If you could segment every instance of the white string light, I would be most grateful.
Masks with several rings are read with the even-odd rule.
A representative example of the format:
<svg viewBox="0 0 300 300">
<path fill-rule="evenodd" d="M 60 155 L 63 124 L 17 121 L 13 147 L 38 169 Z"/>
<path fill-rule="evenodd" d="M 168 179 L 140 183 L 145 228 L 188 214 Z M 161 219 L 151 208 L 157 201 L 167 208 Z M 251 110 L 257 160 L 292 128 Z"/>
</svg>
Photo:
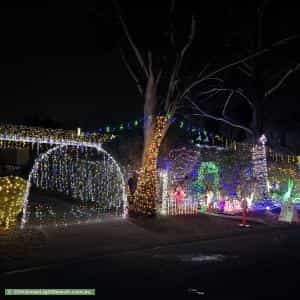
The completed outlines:
<svg viewBox="0 0 300 300">
<path fill-rule="evenodd" d="M 61 156 L 59 161 L 53 160 L 54 164 L 58 162 L 61 166 L 57 169 L 60 173 L 56 177 L 51 174 L 49 175 L 49 170 L 47 170 L 47 163 L 52 156 L 58 154 L 66 157 L 66 152 L 65 150 L 70 148 L 69 145 L 57 146 L 50 149 L 38 157 L 35 161 L 27 182 L 26 190 L 24 198 L 23 214 L 21 224 L 21 228 L 23 228 L 28 220 L 28 212 L 27 210 L 30 191 L 33 184 L 44 189 L 53 188 L 70 195 L 72 191 L 72 197 L 78 197 L 83 200 L 92 199 L 102 189 L 103 191 L 103 186 L 99 185 L 99 178 L 94 178 L 92 185 L 86 185 L 83 187 L 79 186 L 79 178 L 74 173 L 74 165 L 69 163 L 70 170 L 67 168 L 68 164 L 68 160 L 63 161 Z M 115 205 L 117 209 L 121 209 L 123 218 L 127 216 L 127 199 L 125 187 L 125 181 L 119 165 L 111 155 L 99 145 L 89 145 L 91 148 L 96 149 L 98 153 L 102 153 L 106 159 L 105 158 L 105 163 L 109 163 L 113 167 L 113 171 L 116 171 L 118 180 L 119 180 L 118 187 L 121 193 L 121 200 Z M 80 175 L 88 179 L 87 183 L 92 181 L 89 176 L 94 175 L 88 173 L 87 169 L 83 169 L 86 173 Z M 90 162 L 91 161 L 85 163 L 96 168 L 92 171 L 99 169 L 99 162 Z M 106 189 L 111 188 L 109 180 L 101 183 L 106 185 Z M 108 171 L 109 166 L 107 164 L 102 166 L 104 173 Z M 116 199 L 110 198 L 105 200 L 116 201 Z M 60 179 L 70 180 L 70 183 Z M 75 149 L 78 151 L 83 148 L 81 147 Z M 71 184 L 69 188 L 65 185 Z M 68 173 L 69 178 L 65 178 Z M 113 193 L 112 197 L 117 195 Z M 62 162 L 66 163 L 63 166 Z"/>
<path fill-rule="evenodd" d="M 259 139 L 259 144 L 255 145 L 252 150 L 253 175 L 256 179 L 257 183 L 256 188 L 256 198 L 261 200 L 265 198 L 268 194 L 267 179 L 268 181 L 268 171 L 267 164 L 266 149 L 265 145 L 267 141 L 265 135 L 262 135 Z"/>
</svg>

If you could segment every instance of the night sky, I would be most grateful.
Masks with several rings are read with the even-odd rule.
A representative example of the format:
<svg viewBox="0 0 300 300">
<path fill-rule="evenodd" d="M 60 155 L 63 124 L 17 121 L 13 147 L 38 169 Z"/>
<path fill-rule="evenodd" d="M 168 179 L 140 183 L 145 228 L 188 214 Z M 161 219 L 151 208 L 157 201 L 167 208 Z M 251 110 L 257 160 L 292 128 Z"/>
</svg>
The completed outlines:
<svg viewBox="0 0 300 300">
<path fill-rule="evenodd" d="M 64 123 L 92 127 L 98 127 L 108 122 L 124 118 L 124 111 L 129 112 L 128 118 L 138 115 L 140 111 L 131 106 L 128 110 L 128 102 L 137 95 L 133 84 L 121 62 L 118 50 L 111 41 L 112 37 L 105 38 L 107 31 L 112 30 L 110 22 L 102 24 L 101 14 L 96 16 L 95 2 L 76 4 L 68 6 L 62 6 L 60 2 L 53 2 L 43 5 L 44 1 L 39 1 L 40 6 L 29 7 L 24 2 L 25 6 L 1 7 L 1 39 L 2 51 L 0 72 L 1 76 L 1 104 L 1 122 L 22 123 L 23 117 L 37 114 L 44 118 L 51 118 Z"/>
<path fill-rule="evenodd" d="M 51 118 L 66 126 L 80 126 L 88 128 L 97 128 L 107 124 L 129 120 L 142 115 L 143 100 L 138 93 L 120 58 L 119 48 L 125 41 L 116 20 L 113 7 L 109 0 L 72 2 L 64 1 L 41 1 L 29 4 L 25 0 L 22 6 L 10 1 L 6 7 L 1 6 L 1 48 L 2 52 L 0 64 L 1 84 L 1 122 L 21 124 L 25 118 L 36 114 L 43 118 Z M 197 1 L 189 7 L 183 6 L 184 1 L 179 1 L 182 25 L 177 27 L 184 33 L 191 12 L 196 13 L 199 24 L 195 48 L 204 58 L 211 53 L 218 57 L 219 62 L 225 61 L 232 56 L 231 47 L 238 48 L 243 46 L 237 37 L 239 29 L 251 26 L 253 12 L 258 1 L 216 1 Z M 128 1 L 120 1 L 126 19 L 135 39 L 142 48 L 153 47 L 157 50 L 166 50 L 163 44 L 166 8 L 153 3 L 149 4 L 141 3 L 137 6 L 130 6 Z M 283 6 L 283 1 L 273 1 L 274 3 L 266 14 L 266 32 L 270 42 L 298 32 L 297 8 L 290 6 Z M 285 87 L 280 93 L 283 98 L 287 92 L 293 104 L 300 95 L 296 88 L 300 77 L 291 77 L 289 88 Z M 291 56 L 297 56 L 298 51 L 292 49 Z M 282 54 L 277 53 L 279 63 Z"/>
</svg>

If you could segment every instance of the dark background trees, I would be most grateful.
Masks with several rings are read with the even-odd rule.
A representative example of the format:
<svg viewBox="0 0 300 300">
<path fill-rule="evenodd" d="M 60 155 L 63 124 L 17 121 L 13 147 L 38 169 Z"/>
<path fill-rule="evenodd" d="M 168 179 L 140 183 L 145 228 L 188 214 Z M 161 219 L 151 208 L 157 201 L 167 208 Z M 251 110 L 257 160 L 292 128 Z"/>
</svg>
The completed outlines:
<svg viewBox="0 0 300 300">
<path fill-rule="evenodd" d="M 241 124 L 246 126 L 255 141 L 260 135 L 266 131 L 270 131 L 275 124 L 269 121 L 277 117 L 281 116 L 288 111 L 282 108 L 290 107 L 289 109 L 298 107 L 296 100 L 295 81 L 299 79 L 300 59 L 298 52 L 299 46 L 299 38 L 297 26 L 286 29 L 284 34 L 282 28 L 274 33 L 276 10 L 276 2 L 265 0 L 254 6 L 246 18 L 250 18 L 251 22 L 243 24 L 234 31 L 229 34 L 229 39 L 227 45 L 235 55 L 239 56 L 242 53 L 251 55 L 253 53 L 262 53 L 252 59 L 249 59 L 227 70 L 220 77 L 225 81 L 221 83 L 221 89 L 216 89 L 214 98 L 220 103 L 220 96 L 226 99 L 221 106 L 223 111 L 219 114 L 222 119 L 235 120 L 237 124 Z M 291 90 L 295 91 L 293 102 L 289 101 L 280 95 L 280 88 L 284 91 Z M 282 27 L 286 27 L 286 21 L 277 12 L 277 22 L 284 23 Z M 212 118 L 217 116 L 215 112 L 215 106 L 220 106 L 216 103 L 213 108 Z M 209 94 L 205 92 L 205 97 Z M 280 139 L 281 144 L 284 141 Z"/>
</svg>

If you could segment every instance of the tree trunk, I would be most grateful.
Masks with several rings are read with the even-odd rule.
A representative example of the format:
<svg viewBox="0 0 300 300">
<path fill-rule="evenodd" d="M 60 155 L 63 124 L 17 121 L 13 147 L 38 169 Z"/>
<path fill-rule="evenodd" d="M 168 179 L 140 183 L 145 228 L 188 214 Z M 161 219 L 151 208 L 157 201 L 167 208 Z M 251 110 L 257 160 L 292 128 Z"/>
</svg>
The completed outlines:
<svg viewBox="0 0 300 300">
<path fill-rule="evenodd" d="M 255 143 L 259 142 L 258 141 L 258 139 L 264 132 L 264 102 L 265 92 L 264 81 L 262 77 L 262 69 L 260 65 L 255 64 L 254 70 L 253 91 L 254 89 L 253 102 L 254 107 L 253 116 L 253 130 L 255 138 Z"/>
<path fill-rule="evenodd" d="M 252 114 L 252 125 L 251 125 L 253 133 L 253 141 L 252 139 L 253 144 L 255 144 L 257 143 L 259 138 L 264 132 L 264 124 L 262 106 L 261 108 L 260 104 L 255 104 L 255 107 Z"/>
<path fill-rule="evenodd" d="M 158 184 L 157 169 L 157 162 L 159 151 L 160 146 L 170 124 L 169 120 L 164 116 L 160 116 L 152 120 L 152 124 L 148 126 L 147 133 L 147 137 L 145 140 L 144 150 L 142 163 L 140 171 L 136 190 L 134 194 L 133 204 L 134 208 L 134 212 L 138 214 L 150 216 L 154 216 L 156 212 L 156 208 L 157 188 Z"/>
</svg>

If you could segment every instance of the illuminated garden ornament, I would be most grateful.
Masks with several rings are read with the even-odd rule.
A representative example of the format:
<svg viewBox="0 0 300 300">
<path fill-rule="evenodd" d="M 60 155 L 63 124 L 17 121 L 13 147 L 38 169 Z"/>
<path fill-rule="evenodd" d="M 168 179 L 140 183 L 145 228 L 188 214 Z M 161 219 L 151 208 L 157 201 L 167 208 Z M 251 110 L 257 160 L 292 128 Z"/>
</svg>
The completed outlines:
<svg viewBox="0 0 300 300">
<path fill-rule="evenodd" d="M 268 184 L 267 186 L 268 178 L 268 170 L 267 166 L 266 149 L 265 145 L 267 141 L 267 137 L 263 134 L 258 140 L 258 144 L 253 146 L 252 153 L 253 174 L 257 182 L 256 189 L 256 198 L 261 200 L 267 197 L 268 193 Z"/>
<path fill-rule="evenodd" d="M 199 169 L 198 174 L 198 178 L 195 184 L 203 191 L 205 190 L 206 182 L 206 177 L 211 175 L 213 176 L 213 180 L 212 185 L 213 192 L 217 192 L 219 188 L 220 171 L 218 166 L 213 162 L 211 161 L 207 161 L 209 162 L 202 162 Z"/>
<path fill-rule="evenodd" d="M 299 221 L 298 212 L 295 204 L 293 203 L 291 198 L 287 199 L 289 200 L 283 202 L 278 220 L 283 222 L 294 223 L 298 223 Z"/>
<path fill-rule="evenodd" d="M 81 136 L 81 128 L 77 128 L 77 136 Z"/>
<path fill-rule="evenodd" d="M 246 197 L 246 198 L 248 205 L 249 209 L 251 207 L 253 202 L 254 196 L 254 192 L 251 192 L 250 196 Z"/>
<path fill-rule="evenodd" d="M 300 199 L 297 194 L 295 190 L 295 184 L 294 180 L 290 179 L 288 179 L 287 186 L 287 190 L 283 195 L 282 199 L 284 203 L 290 199 L 293 203 L 295 202 L 299 202 Z"/>
<path fill-rule="evenodd" d="M 169 198 L 168 193 L 168 171 L 166 170 L 161 170 L 160 173 L 160 179 L 162 183 L 162 192 L 161 194 L 162 198 L 161 213 L 164 215 L 168 214 L 167 213 L 167 207 Z"/>
<path fill-rule="evenodd" d="M 263 145 L 265 145 L 267 141 L 267 139 L 265 135 L 263 133 L 259 139 L 259 143 Z"/>
</svg>

